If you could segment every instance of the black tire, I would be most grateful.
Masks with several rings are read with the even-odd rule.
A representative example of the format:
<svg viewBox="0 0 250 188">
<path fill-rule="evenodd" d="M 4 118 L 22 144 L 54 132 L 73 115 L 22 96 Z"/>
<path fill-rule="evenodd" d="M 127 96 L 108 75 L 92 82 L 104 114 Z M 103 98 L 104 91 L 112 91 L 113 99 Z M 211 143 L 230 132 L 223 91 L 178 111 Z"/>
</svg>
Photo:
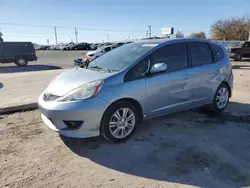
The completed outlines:
<svg viewBox="0 0 250 188">
<path fill-rule="evenodd" d="M 219 113 L 223 111 L 227 106 L 229 102 L 230 89 L 229 88 L 226 84 L 222 83 L 218 88 L 215 94 L 212 104 L 211 104 L 209 109 L 214 112 L 218 112 Z M 221 88 L 225 88 L 226 89 L 228 94 L 227 101 L 226 105 L 222 108 L 221 108 L 218 106 L 216 96 L 217 98 L 218 92 L 219 92 Z"/>
<path fill-rule="evenodd" d="M 123 101 L 119 101 L 110 106 L 105 112 L 102 118 L 102 120 L 100 130 L 100 134 L 106 139 L 112 142 L 120 143 L 125 141 L 132 136 L 135 131 L 137 126 L 139 122 L 139 114 L 137 110 L 134 105 L 129 102 Z M 134 113 L 135 117 L 135 124 L 132 130 L 126 137 L 122 138 L 118 138 L 112 135 L 109 125 L 111 119 L 113 115 L 117 110 L 121 109 L 123 108 L 127 108 L 129 109 Z"/>
<path fill-rule="evenodd" d="M 17 56 L 14 63 L 18 66 L 26 66 L 28 62 L 27 61 L 25 57 L 19 56 L 18 58 Z"/>
</svg>

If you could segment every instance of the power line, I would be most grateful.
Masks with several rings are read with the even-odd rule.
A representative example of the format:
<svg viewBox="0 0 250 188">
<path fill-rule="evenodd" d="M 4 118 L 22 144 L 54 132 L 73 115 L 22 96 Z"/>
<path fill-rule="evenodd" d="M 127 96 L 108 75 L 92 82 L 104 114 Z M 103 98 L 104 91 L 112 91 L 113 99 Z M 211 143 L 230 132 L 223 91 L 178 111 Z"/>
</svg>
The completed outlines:
<svg viewBox="0 0 250 188">
<path fill-rule="evenodd" d="M 77 28 L 78 30 L 91 31 L 96 31 L 105 32 L 103 31 L 110 32 L 145 32 L 145 30 L 126 30 L 128 29 L 118 30 L 103 29 L 87 28 Z M 20 24 L 4 22 L 0 22 L 0 25 L 18 26 L 27 27 L 35 27 L 39 28 L 42 27 L 46 28 L 55 27 L 55 26 L 43 25 L 38 25 L 24 24 Z M 74 27 L 68 27 L 60 26 L 56 26 L 58 28 L 67 29 L 74 29 Z"/>
</svg>

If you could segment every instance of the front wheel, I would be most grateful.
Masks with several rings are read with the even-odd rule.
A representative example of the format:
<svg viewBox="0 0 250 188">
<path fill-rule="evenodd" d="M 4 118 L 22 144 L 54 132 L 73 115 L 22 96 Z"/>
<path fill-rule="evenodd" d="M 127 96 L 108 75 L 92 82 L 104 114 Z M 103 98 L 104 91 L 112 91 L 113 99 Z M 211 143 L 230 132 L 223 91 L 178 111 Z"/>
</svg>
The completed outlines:
<svg viewBox="0 0 250 188">
<path fill-rule="evenodd" d="M 14 63 L 19 66 L 26 66 L 28 62 L 27 61 L 24 57 L 18 57 L 16 58 Z"/>
<path fill-rule="evenodd" d="M 113 142 L 123 142 L 127 140 L 134 133 L 136 129 L 136 127 L 139 121 L 139 116 L 136 108 L 130 103 L 125 101 L 121 101 L 114 104 L 107 109 L 103 116 L 101 127 L 100 131 L 102 136 L 108 140 L 112 141 Z"/>
<path fill-rule="evenodd" d="M 216 112 L 220 112 L 224 110 L 226 107 L 229 101 L 229 94 L 230 92 L 228 86 L 226 84 L 222 83 L 218 88 L 214 97 L 214 99 L 211 105 L 212 106 L 212 110 Z"/>
</svg>

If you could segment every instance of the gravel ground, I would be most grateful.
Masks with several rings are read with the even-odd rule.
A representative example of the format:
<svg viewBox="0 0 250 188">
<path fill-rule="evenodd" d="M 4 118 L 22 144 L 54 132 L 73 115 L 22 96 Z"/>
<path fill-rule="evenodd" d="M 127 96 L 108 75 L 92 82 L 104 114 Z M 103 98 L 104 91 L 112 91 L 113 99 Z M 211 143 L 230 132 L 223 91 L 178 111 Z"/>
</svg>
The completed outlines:
<svg viewBox="0 0 250 188">
<path fill-rule="evenodd" d="M 139 126 L 136 134 L 127 143 L 117 144 L 111 144 L 101 138 L 77 139 L 62 137 L 48 129 L 41 121 L 39 111 L 24 112 L 1 117 L 0 124 L 1 145 L 0 154 L 0 187 L 83 187 L 87 188 L 98 187 L 130 188 L 177 187 L 193 186 L 204 187 L 235 187 L 250 186 L 250 130 L 248 122 L 237 119 L 224 120 L 223 116 L 216 118 L 192 111 L 188 111 L 150 120 Z"/>
</svg>

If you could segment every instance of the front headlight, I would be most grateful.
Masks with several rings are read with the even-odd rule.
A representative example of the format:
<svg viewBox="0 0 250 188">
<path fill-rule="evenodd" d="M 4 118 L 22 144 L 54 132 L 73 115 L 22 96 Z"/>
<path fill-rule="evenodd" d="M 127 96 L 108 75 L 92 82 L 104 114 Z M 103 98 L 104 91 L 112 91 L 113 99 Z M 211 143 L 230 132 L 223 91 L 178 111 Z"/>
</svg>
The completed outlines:
<svg viewBox="0 0 250 188">
<path fill-rule="evenodd" d="M 103 84 L 103 80 L 99 80 L 97 81 L 91 82 L 83 85 L 75 89 L 68 93 L 64 96 L 59 98 L 58 100 L 59 102 L 68 101 L 73 101 L 82 100 L 95 97 L 99 92 L 100 91 Z"/>
</svg>

